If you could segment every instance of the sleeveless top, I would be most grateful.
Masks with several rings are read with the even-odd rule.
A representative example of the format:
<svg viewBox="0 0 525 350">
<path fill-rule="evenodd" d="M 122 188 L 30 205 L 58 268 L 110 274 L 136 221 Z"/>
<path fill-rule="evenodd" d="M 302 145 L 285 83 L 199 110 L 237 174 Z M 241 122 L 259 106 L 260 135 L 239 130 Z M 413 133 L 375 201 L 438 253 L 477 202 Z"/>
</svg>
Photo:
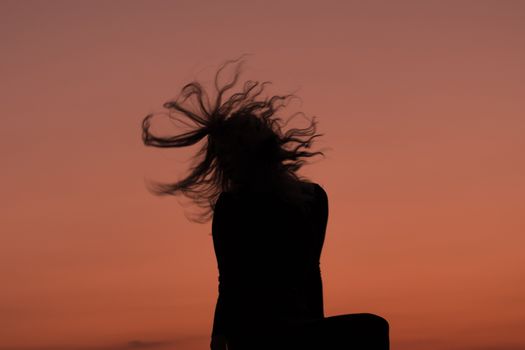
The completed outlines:
<svg viewBox="0 0 525 350">
<path fill-rule="evenodd" d="M 212 223 L 212 235 L 219 273 L 219 294 L 215 312 L 212 335 L 225 337 L 229 340 L 241 335 L 246 336 L 271 332 L 292 323 L 324 317 L 320 260 L 328 217 L 328 201 L 327 194 L 321 186 L 315 183 L 303 183 L 303 190 L 311 193 L 311 201 L 302 207 L 297 207 L 285 202 L 271 192 L 249 193 L 238 193 L 222 192 L 217 201 Z"/>
</svg>

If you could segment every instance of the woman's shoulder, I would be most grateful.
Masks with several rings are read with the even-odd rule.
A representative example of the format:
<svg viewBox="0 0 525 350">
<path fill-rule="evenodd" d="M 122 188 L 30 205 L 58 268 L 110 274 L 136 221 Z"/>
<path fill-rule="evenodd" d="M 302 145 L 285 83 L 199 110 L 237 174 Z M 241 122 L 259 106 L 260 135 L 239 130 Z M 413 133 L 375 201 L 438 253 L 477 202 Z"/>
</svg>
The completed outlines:
<svg viewBox="0 0 525 350">
<path fill-rule="evenodd" d="M 315 182 L 302 182 L 302 185 L 305 191 L 307 191 L 312 194 L 317 198 L 327 198 L 327 194 L 324 188 L 319 184 Z"/>
<path fill-rule="evenodd" d="M 321 185 L 316 182 L 308 181 L 299 181 L 300 192 L 318 202 L 327 202 L 327 194 L 325 190 Z M 258 196 L 254 196 L 254 194 L 250 192 L 247 192 L 231 190 L 229 191 L 222 191 L 219 195 L 217 199 L 216 204 L 220 203 L 222 207 L 223 206 L 239 201 L 257 197 L 258 200 L 265 193 L 258 193 Z M 272 193 L 269 192 L 265 194 L 271 197 Z"/>
<path fill-rule="evenodd" d="M 327 200 L 327 193 L 325 189 L 320 185 L 316 183 L 314 185 L 316 193 L 316 195 L 320 198 L 324 200 Z"/>
</svg>

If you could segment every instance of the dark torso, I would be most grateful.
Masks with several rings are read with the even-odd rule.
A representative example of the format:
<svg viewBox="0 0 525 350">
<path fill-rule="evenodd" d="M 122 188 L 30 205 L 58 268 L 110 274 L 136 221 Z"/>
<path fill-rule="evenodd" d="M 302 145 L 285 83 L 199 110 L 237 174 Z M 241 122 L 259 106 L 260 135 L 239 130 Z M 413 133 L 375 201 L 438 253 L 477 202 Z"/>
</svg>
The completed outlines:
<svg viewBox="0 0 525 350">
<path fill-rule="evenodd" d="M 212 227 L 213 241 L 219 269 L 219 296 L 215 316 L 213 333 L 223 335 L 230 339 L 240 335 L 267 333 L 291 323 L 323 317 L 322 288 L 319 261 L 324 240 L 328 213 L 328 204 L 325 191 L 316 183 L 303 183 L 302 188 L 308 199 L 302 201 L 300 205 L 284 200 L 273 192 L 222 193 L 217 202 Z"/>
</svg>

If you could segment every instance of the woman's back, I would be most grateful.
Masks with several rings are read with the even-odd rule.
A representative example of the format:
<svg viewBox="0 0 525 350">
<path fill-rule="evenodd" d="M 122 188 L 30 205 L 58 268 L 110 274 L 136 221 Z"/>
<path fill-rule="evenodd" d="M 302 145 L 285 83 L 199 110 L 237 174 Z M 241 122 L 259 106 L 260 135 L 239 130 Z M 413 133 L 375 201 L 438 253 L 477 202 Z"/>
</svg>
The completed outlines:
<svg viewBox="0 0 525 350">
<path fill-rule="evenodd" d="M 216 310 L 213 333 L 224 336 L 230 340 L 240 338 L 256 338 L 277 331 L 290 324 L 323 317 L 322 285 L 319 264 L 319 260 L 324 240 L 328 214 L 328 201 L 326 193 L 317 183 L 301 183 L 302 191 L 310 199 L 299 205 L 295 205 L 273 192 L 251 192 L 235 193 L 225 192 L 221 194 L 216 204 L 212 227 L 213 240 L 219 269 L 219 297 Z"/>
</svg>

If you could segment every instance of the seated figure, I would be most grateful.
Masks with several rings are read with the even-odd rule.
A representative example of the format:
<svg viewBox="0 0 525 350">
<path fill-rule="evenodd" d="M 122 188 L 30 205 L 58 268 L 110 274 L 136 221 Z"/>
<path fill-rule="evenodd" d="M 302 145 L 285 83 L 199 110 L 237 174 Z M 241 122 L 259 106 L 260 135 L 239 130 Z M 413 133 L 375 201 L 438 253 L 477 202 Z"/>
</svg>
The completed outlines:
<svg viewBox="0 0 525 350">
<path fill-rule="evenodd" d="M 386 320 L 374 314 L 353 314 L 325 317 L 323 307 L 323 292 L 320 265 L 320 260 L 328 219 L 328 197 L 323 187 L 296 174 L 307 158 L 324 153 L 309 150 L 316 136 L 316 121 L 312 118 L 309 128 L 295 128 L 283 133 L 281 120 L 276 113 L 292 95 L 276 96 L 264 99 L 259 98 L 266 83 L 248 81 L 241 92 L 235 93 L 223 102 L 226 92 L 234 86 L 239 76 L 239 65 L 233 79 L 223 86 L 219 84 L 220 74 L 228 65 L 239 61 L 234 59 L 222 66 L 215 79 L 217 94 L 213 106 L 201 85 L 194 81 L 183 88 L 180 99 L 166 103 L 165 107 L 190 119 L 197 127 L 193 130 L 174 136 L 155 136 L 150 132 L 151 114 L 143 120 L 143 140 L 146 145 L 161 147 L 181 147 L 193 145 L 206 137 L 206 143 L 199 153 L 201 157 L 187 177 L 173 184 L 158 184 L 152 191 L 158 194 L 185 194 L 207 210 L 200 218 L 201 223 L 212 218 L 212 236 L 219 273 L 219 291 L 214 318 L 211 343 L 211 350 L 306 349 L 326 349 L 389 350 L 389 326 Z"/>
</svg>

